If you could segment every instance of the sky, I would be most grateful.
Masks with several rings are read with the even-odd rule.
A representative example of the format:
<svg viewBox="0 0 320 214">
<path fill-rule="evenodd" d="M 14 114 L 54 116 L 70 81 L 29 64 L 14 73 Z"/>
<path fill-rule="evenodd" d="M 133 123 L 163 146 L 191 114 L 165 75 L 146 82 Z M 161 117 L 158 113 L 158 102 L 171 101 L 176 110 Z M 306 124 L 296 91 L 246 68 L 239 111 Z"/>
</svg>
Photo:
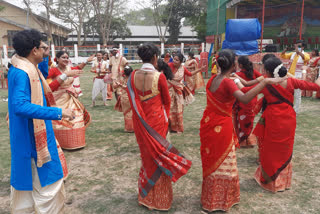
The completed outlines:
<svg viewBox="0 0 320 214">
<path fill-rule="evenodd" d="M 127 0 L 126 3 L 126 8 L 129 10 L 137 10 L 142 8 L 142 6 L 141 5 L 136 3 L 138 1 L 136 0 Z M 23 0 L 3 0 L 19 7 L 26 8 L 23 2 Z M 32 9 L 34 13 L 38 14 L 42 11 L 44 11 L 44 8 L 40 7 L 42 6 L 35 5 Z M 60 24 L 63 24 L 63 22 L 58 19 L 57 19 L 53 17 L 52 20 L 52 21 L 56 22 Z M 144 6 L 149 4 L 150 1 L 148 0 L 139 0 L 142 1 Z"/>
</svg>

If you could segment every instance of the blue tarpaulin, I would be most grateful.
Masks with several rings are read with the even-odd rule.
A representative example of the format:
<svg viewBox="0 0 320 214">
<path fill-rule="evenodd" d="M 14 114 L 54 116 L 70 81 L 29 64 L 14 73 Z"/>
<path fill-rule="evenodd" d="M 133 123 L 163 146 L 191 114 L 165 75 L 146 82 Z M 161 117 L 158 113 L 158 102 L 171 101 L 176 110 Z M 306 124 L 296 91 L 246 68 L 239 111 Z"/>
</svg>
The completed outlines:
<svg viewBox="0 0 320 214">
<path fill-rule="evenodd" d="M 257 39 L 260 39 L 261 35 L 261 27 L 260 23 L 258 19 L 228 19 L 226 27 L 226 38 L 223 44 L 222 49 L 230 49 L 234 50 L 237 55 L 251 55 L 259 52 L 258 44 Z"/>
<path fill-rule="evenodd" d="M 260 38 L 261 36 L 261 27 L 260 23 L 258 19 L 230 19 L 227 21 L 226 28 L 226 39 L 230 42 L 238 42 L 256 40 Z"/>
<path fill-rule="evenodd" d="M 235 51 L 236 55 L 251 55 L 259 52 L 258 44 L 257 40 L 248 41 L 240 42 L 230 42 L 226 40 L 223 42 L 222 49 L 231 49 Z"/>
</svg>

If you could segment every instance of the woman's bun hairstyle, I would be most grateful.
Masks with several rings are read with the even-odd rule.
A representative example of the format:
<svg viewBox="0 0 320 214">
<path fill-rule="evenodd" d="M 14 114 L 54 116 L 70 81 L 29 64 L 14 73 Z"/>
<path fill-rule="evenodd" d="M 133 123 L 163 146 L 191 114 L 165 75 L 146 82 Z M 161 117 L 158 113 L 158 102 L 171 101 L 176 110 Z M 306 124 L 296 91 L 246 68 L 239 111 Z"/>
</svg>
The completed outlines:
<svg viewBox="0 0 320 214">
<path fill-rule="evenodd" d="M 272 58 L 267 59 L 264 64 L 265 69 L 270 75 L 270 76 L 274 77 L 274 71 L 278 66 L 282 64 L 282 62 L 279 58 L 275 57 L 270 57 Z M 286 67 L 282 66 L 279 71 L 279 77 L 285 77 L 287 75 L 287 71 Z"/>
</svg>

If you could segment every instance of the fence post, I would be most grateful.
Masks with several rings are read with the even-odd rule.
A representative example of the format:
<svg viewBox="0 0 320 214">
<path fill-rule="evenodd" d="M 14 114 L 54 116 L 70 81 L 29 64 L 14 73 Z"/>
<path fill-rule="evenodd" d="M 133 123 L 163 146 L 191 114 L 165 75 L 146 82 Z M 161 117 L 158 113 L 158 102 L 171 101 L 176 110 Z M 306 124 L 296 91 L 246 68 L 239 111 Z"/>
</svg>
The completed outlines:
<svg viewBox="0 0 320 214">
<path fill-rule="evenodd" d="M 53 60 L 55 57 L 55 48 L 54 44 L 51 44 L 51 54 Z"/>
<path fill-rule="evenodd" d="M 161 55 L 165 53 L 164 48 L 164 43 L 162 41 L 161 46 Z"/>
<path fill-rule="evenodd" d="M 119 46 L 120 55 L 122 56 L 123 54 L 123 47 L 122 42 Z"/>
<path fill-rule="evenodd" d="M 205 52 L 205 43 L 201 43 L 202 47 L 201 51 L 202 50 L 201 52 Z"/>
<path fill-rule="evenodd" d="M 74 44 L 74 63 L 77 64 L 78 64 L 78 48 L 77 44 Z"/>
<path fill-rule="evenodd" d="M 100 44 L 97 44 L 97 51 L 100 51 L 101 49 L 101 48 Z"/>
<path fill-rule="evenodd" d="M 5 45 L 3 45 L 3 49 L 4 61 L 5 66 L 8 62 L 8 53 L 7 46 Z"/>
<path fill-rule="evenodd" d="M 184 43 L 181 43 L 181 47 L 180 47 L 182 55 L 184 55 Z"/>
</svg>

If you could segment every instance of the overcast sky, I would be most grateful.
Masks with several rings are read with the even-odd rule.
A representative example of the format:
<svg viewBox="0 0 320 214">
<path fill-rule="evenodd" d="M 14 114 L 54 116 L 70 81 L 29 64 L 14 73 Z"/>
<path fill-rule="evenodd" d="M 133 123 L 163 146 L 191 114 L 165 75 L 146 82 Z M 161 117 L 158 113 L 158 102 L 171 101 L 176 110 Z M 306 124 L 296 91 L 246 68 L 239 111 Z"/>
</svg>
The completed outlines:
<svg viewBox="0 0 320 214">
<path fill-rule="evenodd" d="M 130 8 L 132 10 L 137 10 L 141 8 L 141 5 L 134 2 L 137 2 L 137 0 L 127 0 L 126 2 L 126 6 L 129 12 Z M 19 7 L 25 8 L 25 6 L 23 2 L 23 0 L 4 0 Z M 42 11 L 44 11 L 44 8 L 38 5 L 34 5 L 36 6 L 32 7 L 33 12 L 37 13 L 38 14 Z M 147 4 L 151 1 L 145 0 L 139 0 L 144 3 L 143 4 L 144 6 L 149 5 Z M 51 20 L 59 23 L 62 24 L 64 23 L 58 20 L 59 19 L 54 19 L 54 18 Z"/>
</svg>

